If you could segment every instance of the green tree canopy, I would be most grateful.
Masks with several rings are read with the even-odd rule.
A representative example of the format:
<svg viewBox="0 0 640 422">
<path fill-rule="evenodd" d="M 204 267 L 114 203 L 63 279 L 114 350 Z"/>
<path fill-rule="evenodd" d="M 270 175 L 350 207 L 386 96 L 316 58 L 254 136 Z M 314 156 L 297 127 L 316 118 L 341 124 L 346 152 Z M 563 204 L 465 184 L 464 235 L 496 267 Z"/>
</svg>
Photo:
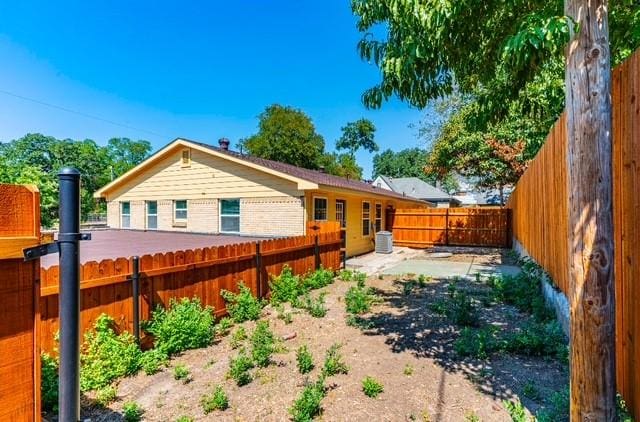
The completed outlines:
<svg viewBox="0 0 640 422">
<path fill-rule="evenodd" d="M 354 180 L 361 180 L 363 170 L 357 163 L 353 155 L 349 154 L 326 153 L 320 160 L 320 165 L 324 167 L 325 171 L 330 174 Z"/>
<path fill-rule="evenodd" d="M 241 147 L 250 154 L 259 157 L 283 162 L 305 168 L 317 169 L 324 152 L 325 143 L 323 137 L 317 133 L 312 121 L 303 111 L 289 107 L 276 104 L 267 107 L 259 116 L 259 129 L 257 133 L 240 142 Z"/>
<path fill-rule="evenodd" d="M 369 152 L 375 152 L 379 150 L 379 148 L 375 141 L 375 133 L 376 129 L 373 123 L 367 119 L 360 119 L 354 122 L 350 122 L 340 129 L 343 131 L 341 136 L 336 142 L 336 150 L 346 150 L 352 157 L 355 156 L 356 151 L 362 148 L 363 149 Z"/>
<path fill-rule="evenodd" d="M 151 144 L 145 140 L 140 140 L 134 141 L 128 138 L 110 138 L 107 144 L 107 149 L 113 172 L 114 178 L 123 174 L 148 157 L 151 151 Z"/>
</svg>

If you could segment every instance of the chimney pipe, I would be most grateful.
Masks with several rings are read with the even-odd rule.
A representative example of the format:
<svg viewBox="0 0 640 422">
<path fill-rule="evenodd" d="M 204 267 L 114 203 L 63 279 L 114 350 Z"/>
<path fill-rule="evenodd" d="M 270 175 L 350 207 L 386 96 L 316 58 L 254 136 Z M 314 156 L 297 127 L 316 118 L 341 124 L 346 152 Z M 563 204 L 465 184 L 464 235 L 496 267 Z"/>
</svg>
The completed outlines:
<svg viewBox="0 0 640 422">
<path fill-rule="evenodd" d="M 229 150 L 230 141 L 226 138 L 222 138 L 218 141 L 220 149 L 227 151 Z"/>
<path fill-rule="evenodd" d="M 319 171 L 322 173 L 326 173 L 325 166 L 321 166 L 323 165 L 319 166 Z"/>
</svg>

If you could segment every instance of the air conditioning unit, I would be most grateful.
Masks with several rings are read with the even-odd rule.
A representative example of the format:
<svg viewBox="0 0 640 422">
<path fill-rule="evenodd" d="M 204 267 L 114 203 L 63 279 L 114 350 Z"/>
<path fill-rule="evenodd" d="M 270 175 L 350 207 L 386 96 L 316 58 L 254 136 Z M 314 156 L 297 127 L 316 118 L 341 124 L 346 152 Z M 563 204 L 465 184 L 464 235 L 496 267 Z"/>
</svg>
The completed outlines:
<svg viewBox="0 0 640 422">
<path fill-rule="evenodd" d="M 389 254 L 393 252 L 393 240 L 392 233 L 388 231 L 381 231 L 376 233 L 375 244 L 375 253 Z"/>
</svg>

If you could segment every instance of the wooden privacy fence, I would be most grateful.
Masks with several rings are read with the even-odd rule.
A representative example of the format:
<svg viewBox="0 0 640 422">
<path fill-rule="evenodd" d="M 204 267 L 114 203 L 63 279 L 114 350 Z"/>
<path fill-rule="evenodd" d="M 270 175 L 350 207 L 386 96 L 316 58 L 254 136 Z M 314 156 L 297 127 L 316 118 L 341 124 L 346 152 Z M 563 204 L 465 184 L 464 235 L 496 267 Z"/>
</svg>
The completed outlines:
<svg viewBox="0 0 640 422">
<path fill-rule="evenodd" d="M 341 240 L 339 230 L 311 236 L 304 236 L 190 250 L 145 255 L 140 257 L 140 320 L 149 319 L 152 311 L 158 304 L 166 306 L 171 298 L 198 297 L 203 304 L 214 307 L 217 317 L 226 314 L 225 303 L 220 294 L 221 289 L 237 292 L 239 280 L 248 286 L 257 297 L 264 297 L 269 291 L 268 281 L 271 274 L 279 274 L 285 264 L 289 265 L 296 274 L 302 274 L 321 266 L 332 269 L 339 269 Z M 91 327 L 98 316 L 104 312 L 115 319 L 120 329 L 133 332 L 133 306 L 131 277 L 132 258 L 118 258 L 84 263 L 81 267 L 81 333 Z M 41 270 L 40 327 L 40 346 L 45 351 L 52 352 L 56 346 L 54 336 L 58 329 L 58 266 Z"/>
<path fill-rule="evenodd" d="M 394 245 L 420 248 L 438 245 L 506 247 L 510 245 L 510 210 L 503 208 L 425 208 L 423 209 L 397 209 L 388 215 L 388 222 L 393 234 Z"/>
<path fill-rule="evenodd" d="M 640 206 L 640 52 L 636 51 L 632 57 L 612 71 L 613 151 L 613 171 L 614 253 L 615 257 L 614 268 L 616 288 L 616 355 L 618 388 L 636 417 L 640 417 Z M 568 192 L 566 163 L 567 139 L 564 114 L 554 126 L 542 148 L 518 183 L 507 204 L 513 214 L 513 236 L 538 263 L 543 266 L 563 292 L 569 296 Z"/>
</svg>

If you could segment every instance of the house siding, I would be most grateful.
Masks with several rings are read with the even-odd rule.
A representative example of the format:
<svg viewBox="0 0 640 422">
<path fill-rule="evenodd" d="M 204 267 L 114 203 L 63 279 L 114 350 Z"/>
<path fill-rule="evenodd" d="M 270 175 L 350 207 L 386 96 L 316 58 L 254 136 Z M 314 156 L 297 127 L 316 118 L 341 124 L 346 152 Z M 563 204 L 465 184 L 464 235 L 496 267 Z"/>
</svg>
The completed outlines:
<svg viewBox="0 0 640 422">
<path fill-rule="evenodd" d="M 240 202 L 240 229 L 242 234 L 253 235 L 284 236 L 295 236 L 303 234 L 305 229 L 304 199 L 291 197 L 273 197 L 269 198 L 242 198 Z"/>
</svg>

